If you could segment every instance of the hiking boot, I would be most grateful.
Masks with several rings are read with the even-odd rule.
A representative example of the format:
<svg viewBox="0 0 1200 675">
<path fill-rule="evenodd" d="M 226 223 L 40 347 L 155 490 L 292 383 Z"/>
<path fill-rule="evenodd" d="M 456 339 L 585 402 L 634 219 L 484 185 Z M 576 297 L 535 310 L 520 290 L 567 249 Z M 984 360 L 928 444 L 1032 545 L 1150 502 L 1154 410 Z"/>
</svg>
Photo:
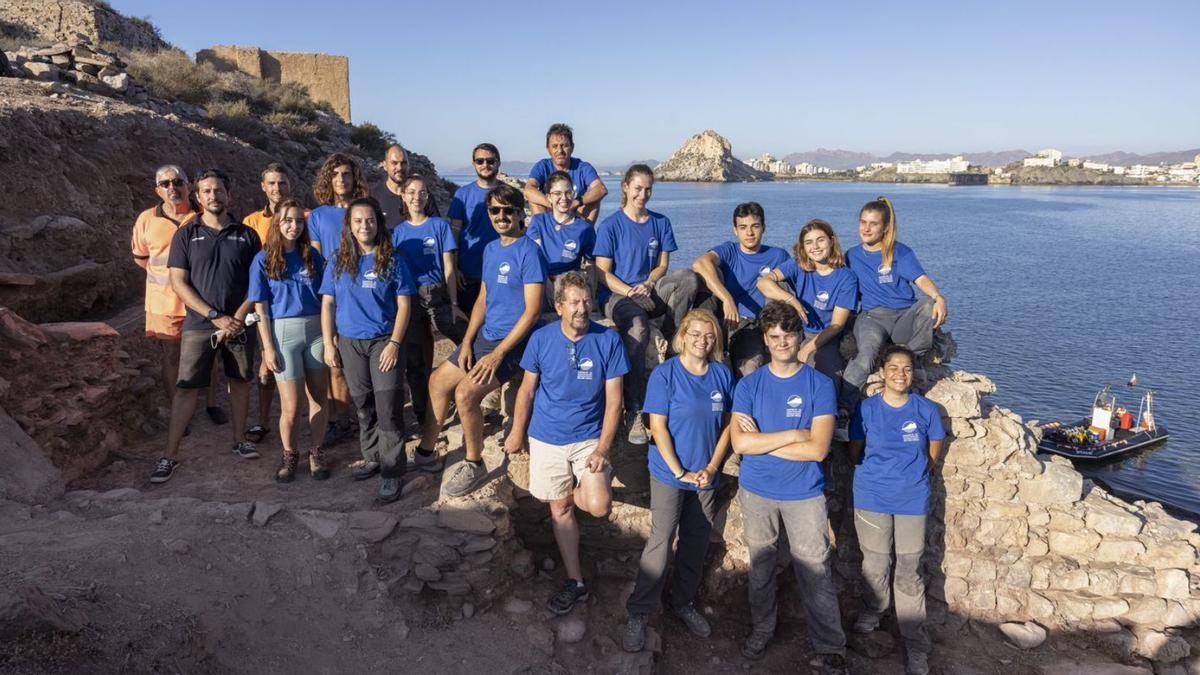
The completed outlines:
<svg viewBox="0 0 1200 675">
<path fill-rule="evenodd" d="M 878 615 L 865 611 L 859 614 L 851 629 L 853 633 L 864 634 L 868 634 L 876 630 L 880 624 L 881 619 Z"/>
<path fill-rule="evenodd" d="M 547 603 L 547 608 L 553 613 L 561 616 L 569 613 L 577 603 L 588 599 L 588 592 L 586 587 L 582 582 L 572 579 L 568 579 L 561 590 L 551 597 Z"/>
<path fill-rule="evenodd" d="M 442 492 L 447 497 L 461 497 L 470 493 L 480 486 L 487 478 L 487 470 L 481 462 L 477 464 L 463 460 L 458 466 L 449 480 L 443 485 Z"/>
<path fill-rule="evenodd" d="M 259 454 L 254 443 L 247 441 L 241 441 L 234 445 L 232 449 L 233 453 L 243 459 L 259 459 Z"/>
<path fill-rule="evenodd" d="M 178 465 L 178 461 L 164 457 L 159 459 L 157 464 L 150 478 L 150 483 L 165 483 L 172 477 L 175 470 Z"/>
<path fill-rule="evenodd" d="M 413 464 L 416 469 L 430 473 L 437 473 L 443 470 L 444 458 L 435 451 L 437 450 L 425 452 L 419 447 L 413 452 Z"/>
<path fill-rule="evenodd" d="M 630 444 L 635 445 L 646 445 L 649 441 L 649 436 L 643 421 L 641 411 L 636 411 L 627 414 L 626 425 L 628 432 L 627 439 Z"/>
<path fill-rule="evenodd" d="M 646 615 L 634 614 L 630 614 L 625 627 L 622 640 L 622 646 L 625 651 L 632 653 L 641 651 L 644 647 L 645 641 L 645 630 L 648 618 Z"/>
<path fill-rule="evenodd" d="M 711 634 L 711 626 L 702 614 L 697 610 L 693 604 L 674 609 L 674 613 L 687 627 L 690 632 L 694 635 L 701 638 L 708 638 Z"/>
<path fill-rule="evenodd" d="M 351 471 L 351 478 L 356 481 L 366 480 L 379 473 L 381 467 L 379 462 L 363 459 L 355 462 L 350 465 Z"/>
<path fill-rule="evenodd" d="M 846 663 L 844 657 L 839 654 L 823 654 L 821 657 L 822 666 L 820 671 L 825 675 L 847 675 Z"/>
<path fill-rule="evenodd" d="M 320 447 L 313 447 L 309 454 L 309 460 L 310 474 L 313 480 L 324 480 L 329 477 L 330 472 L 324 449 Z"/>
<path fill-rule="evenodd" d="M 772 635 L 767 633 L 757 632 L 752 632 L 747 638 L 743 645 L 741 652 L 743 656 L 751 660 L 757 660 L 762 658 L 764 654 Z"/>
<path fill-rule="evenodd" d="M 926 675 L 930 672 L 928 661 L 928 654 L 920 651 L 909 651 L 907 654 L 905 671 L 906 675 Z"/>
<path fill-rule="evenodd" d="M 298 452 L 291 452 L 285 451 L 283 454 L 282 463 L 275 476 L 276 481 L 282 483 L 289 483 L 293 481 L 298 464 L 299 456 Z"/>
<path fill-rule="evenodd" d="M 402 482 L 400 478 L 383 478 L 377 496 L 377 502 L 385 504 L 394 502 L 401 498 L 402 490 Z"/>
</svg>

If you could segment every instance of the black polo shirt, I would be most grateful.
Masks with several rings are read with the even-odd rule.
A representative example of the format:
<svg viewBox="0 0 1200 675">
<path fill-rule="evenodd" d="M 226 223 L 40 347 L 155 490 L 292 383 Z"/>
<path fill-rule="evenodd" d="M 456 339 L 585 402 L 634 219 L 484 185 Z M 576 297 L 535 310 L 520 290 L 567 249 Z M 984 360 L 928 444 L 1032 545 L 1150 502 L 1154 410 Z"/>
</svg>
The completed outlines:
<svg viewBox="0 0 1200 675">
<path fill-rule="evenodd" d="M 247 297 L 251 263 L 261 249 L 259 237 L 253 229 L 237 222 L 218 230 L 205 226 L 199 217 L 178 229 L 172 241 L 168 261 L 168 267 L 188 270 L 190 283 L 204 301 L 224 315 L 233 315 Z M 183 330 L 211 330 L 215 327 L 207 318 L 196 313 L 189 306 L 183 324 Z"/>
<path fill-rule="evenodd" d="M 407 211 L 399 195 L 394 194 L 387 186 L 386 181 L 381 181 L 371 187 L 370 194 L 380 205 L 384 213 L 386 227 L 390 231 L 407 219 Z"/>
</svg>

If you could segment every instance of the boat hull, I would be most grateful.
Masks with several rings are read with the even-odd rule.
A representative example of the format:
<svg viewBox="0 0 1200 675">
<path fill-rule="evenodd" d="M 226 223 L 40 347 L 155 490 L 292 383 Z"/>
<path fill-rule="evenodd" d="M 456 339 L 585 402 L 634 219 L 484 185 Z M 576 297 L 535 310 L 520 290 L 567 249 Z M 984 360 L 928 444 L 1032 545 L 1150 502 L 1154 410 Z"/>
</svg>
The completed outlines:
<svg viewBox="0 0 1200 675">
<path fill-rule="evenodd" d="M 1051 422 L 1040 425 L 1044 436 L 1037 446 L 1039 451 L 1052 453 L 1075 459 L 1103 459 L 1127 453 L 1166 440 L 1168 436 L 1168 429 L 1163 425 L 1159 425 L 1153 430 L 1137 430 L 1131 431 L 1119 430 L 1115 438 L 1104 441 L 1081 445 L 1059 437 L 1054 431 L 1067 427 L 1060 422 Z M 1076 423 L 1086 426 L 1086 420 Z"/>
</svg>

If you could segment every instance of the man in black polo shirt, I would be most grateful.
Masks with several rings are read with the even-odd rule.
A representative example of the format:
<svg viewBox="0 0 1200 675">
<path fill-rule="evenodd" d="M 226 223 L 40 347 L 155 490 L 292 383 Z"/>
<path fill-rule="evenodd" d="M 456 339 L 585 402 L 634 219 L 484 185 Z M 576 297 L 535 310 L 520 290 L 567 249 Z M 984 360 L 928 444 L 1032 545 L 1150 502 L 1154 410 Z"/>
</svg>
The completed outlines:
<svg viewBox="0 0 1200 675">
<path fill-rule="evenodd" d="M 407 220 L 407 211 L 400 197 L 401 183 L 411 173 L 406 151 L 398 144 L 393 144 L 387 149 L 382 166 L 386 174 L 385 179 L 378 182 L 371 186 L 370 195 L 380 204 L 385 216 L 385 224 L 388 231 L 392 231 L 397 225 Z"/>
<path fill-rule="evenodd" d="M 204 170 L 195 177 L 196 197 L 202 213 L 200 217 L 179 228 L 172 241 L 168 261 L 171 286 L 187 307 L 182 329 L 178 383 L 173 401 L 166 455 L 159 460 L 150 482 L 161 483 L 170 479 L 175 469 L 183 432 L 194 411 L 198 391 L 208 386 L 214 360 L 220 355 L 230 388 L 235 454 L 247 459 L 259 458 L 254 444 L 243 440 L 248 411 L 249 384 L 254 378 L 255 330 L 245 330 L 245 319 L 253 304 L 247 300 L 251 262 L 261 247 L 259 238 L 253 229 L 238 222 L 226 211 L 229 200 L 227 175 L 217 170 Z"/>
</svg>

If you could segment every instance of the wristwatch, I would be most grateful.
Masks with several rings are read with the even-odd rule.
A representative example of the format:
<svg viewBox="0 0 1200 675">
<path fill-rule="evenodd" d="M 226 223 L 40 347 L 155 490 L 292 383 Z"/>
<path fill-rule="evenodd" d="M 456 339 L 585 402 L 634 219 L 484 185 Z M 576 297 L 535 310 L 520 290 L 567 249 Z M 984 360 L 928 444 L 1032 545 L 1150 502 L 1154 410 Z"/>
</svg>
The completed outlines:
<svg viewBox="0 0 1200 675">
<path fill-rule="evenodd" d="M 211 321 L 216 319 L 220 314 L 215 308 L 211 308 L 207 313 L 207 319 Z"/>
</svg>

